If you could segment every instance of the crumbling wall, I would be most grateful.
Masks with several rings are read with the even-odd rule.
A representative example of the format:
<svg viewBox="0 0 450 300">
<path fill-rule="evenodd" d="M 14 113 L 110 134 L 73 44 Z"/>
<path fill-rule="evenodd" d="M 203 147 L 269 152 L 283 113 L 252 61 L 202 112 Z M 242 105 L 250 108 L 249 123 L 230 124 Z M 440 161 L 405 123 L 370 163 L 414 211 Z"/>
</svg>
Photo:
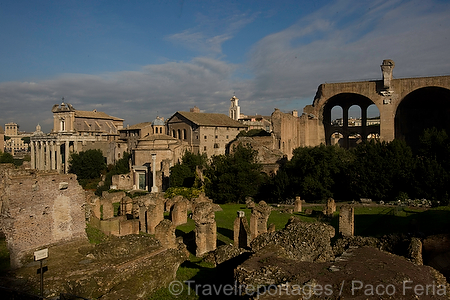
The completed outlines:
<svg viewBox="0 0 450 300">
<path fill-rule="evenodd" d="M 28 253 L 43 247 L 57 242 L 66 241 L 76 238 L 86 238 L 85 227 L 85 192 L 78 183 L 74 174 L 59 174 L 55 172 L 37 172 L 33 170 L 17 169 L 10 165 L 0 165 L 0 182 L 1 206 L 0 228 L 5 233 L 11 260 L 11 266 L 15 268 L 21 266 L 21 259 Z"/>
</svg>

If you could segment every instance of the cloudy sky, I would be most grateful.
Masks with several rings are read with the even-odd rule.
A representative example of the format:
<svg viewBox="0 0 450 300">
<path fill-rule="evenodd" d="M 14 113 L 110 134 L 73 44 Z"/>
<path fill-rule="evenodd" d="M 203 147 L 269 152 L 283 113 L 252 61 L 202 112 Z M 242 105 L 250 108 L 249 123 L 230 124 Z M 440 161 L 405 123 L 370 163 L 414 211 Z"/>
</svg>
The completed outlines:
<svg viewBox="0 0 450 300">
<path fill-rule="evenodd" d="M 305 105 L 311 104 L 317 88 L 320 83 L 381 79 L 380 65 L 383 59 L 394 59 L 394 78 L 443 75 L 450 75 L 450 0 L 387 1 L 343 0 L 334 1 L 312 0 L 185 1 L 53 0 L 0 0 L 0 125 L 10 122 L 18 123 L 22 131 L 34 131 L 36 125 L 40 123 L 44 132 L 50 132 L 52 125 L 51 107 L 63 98 L 79 110 L 98 110 L 124 119 L 124 125 L 153 120 L 157 115 L 167 118 L 177 111 L 187 111 L 195 105 L 205 112 L 228 114 L 229 100 L 234 94 L 240 99 L 241 112 L 248 115 L 257 114 L 270 115 L 276 107 L 286 112 L 297 109 L 300 113 Z"/>
</svg>

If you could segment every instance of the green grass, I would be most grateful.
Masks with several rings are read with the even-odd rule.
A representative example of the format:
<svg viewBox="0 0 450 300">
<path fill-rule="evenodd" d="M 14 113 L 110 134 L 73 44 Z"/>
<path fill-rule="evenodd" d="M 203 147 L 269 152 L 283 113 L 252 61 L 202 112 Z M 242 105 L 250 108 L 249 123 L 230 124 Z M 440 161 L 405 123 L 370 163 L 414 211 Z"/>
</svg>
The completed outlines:
<svg viewBox="0 0 450 300">
<path fill-rule="evenodd" d="M 107 237 L 101 230 L 94 227 L 89 224 L 86 224 L 86 232 L 88 239 L 91 244 L 98 244 L 106 240 L 107 238 Z"/>
</svg>

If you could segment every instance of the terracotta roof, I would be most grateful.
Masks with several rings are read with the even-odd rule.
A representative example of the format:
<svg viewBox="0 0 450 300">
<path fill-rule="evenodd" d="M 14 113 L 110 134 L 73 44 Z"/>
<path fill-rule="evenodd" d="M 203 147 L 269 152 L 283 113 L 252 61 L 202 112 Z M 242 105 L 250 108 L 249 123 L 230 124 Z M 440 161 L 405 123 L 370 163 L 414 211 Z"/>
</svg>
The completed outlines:
<svg viewBox="0 0 450 300">
<path fill-rule="evenodd" d="M 202 126 L 225 127 L 248 127 L 235 120 L 229 118 L 226 114 L 209 113 L 183 112 L 176 112 L 197 125 Z"/>
<path fill-rule="evenodd" d="M 123 121 L 123 119 L 111 116 L 103 112 L 95 111 L 83 111 L 75 110 L 75 117 L 83 118 L 102 119 L 107 119 L 119 121 Z"/>
<path fill-rule="evenodd" d="M 120 129 L 119 131 L 133 130 L 137 129 L 141 129 L 151 125 L 153 124 L 150 122 L 143 122 L 141 123 L 140 123 L 130 126 Z"/>
</svg>

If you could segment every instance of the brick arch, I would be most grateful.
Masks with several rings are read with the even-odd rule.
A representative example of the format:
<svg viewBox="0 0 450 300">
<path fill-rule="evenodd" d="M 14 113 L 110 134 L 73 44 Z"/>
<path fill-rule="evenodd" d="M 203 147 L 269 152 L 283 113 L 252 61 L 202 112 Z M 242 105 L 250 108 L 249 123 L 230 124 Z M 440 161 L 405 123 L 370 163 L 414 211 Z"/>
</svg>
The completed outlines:
<svg viewBox="0 0 450 300">
<path fill-rule="evenodd" d="M 450 89 L 437 86 L 428 86 L 415 89 L 404 96 L 399 103 L 395 112 L 395 138 L 404 139 L 411 147 L 415 148 L 418 144 L 420 136 L 425 129 L 435 127 L 438 129 L 445 129 L 450 135 L 450 120 L 448 117 L 450 114 Z"/>
<path fill-rule="evenodd" d="M 359 133 L 364 141 L 367 137 L 367 108 L 373 104 L 375 104 L 371 99 L 366 96 L 356 93 L 340 93 L 331 97 L 326 101 L 322 102 L 319 119 L 322 121 L 325 135 L 325 143 L 330 146 L 331 142 L 331 135 L 336 132 L 340 133 L 344 136 L 343 141 L 343 146 L 347 148 L 350 146 L 349 142 L 349 138 L 352 133 Z M 362 121 L 361 126 L 354 126 L 349 129 L 348 118 L 348 109 L 354 105 L 361 107 L 361 117 Z M 331 112 L 335 106 L 341 106 L 343 113 L 343 125 L 332 125 L 331 122 L 332 121 Z"/>
</svg>

